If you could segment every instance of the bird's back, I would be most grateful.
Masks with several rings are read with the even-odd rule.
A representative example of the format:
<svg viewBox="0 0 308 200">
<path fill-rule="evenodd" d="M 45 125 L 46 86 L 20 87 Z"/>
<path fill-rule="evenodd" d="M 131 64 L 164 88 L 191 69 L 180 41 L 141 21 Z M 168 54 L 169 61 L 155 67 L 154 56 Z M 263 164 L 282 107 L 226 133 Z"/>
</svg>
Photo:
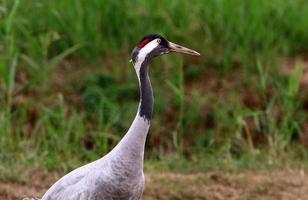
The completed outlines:
<svg viewBox="0 0 308 200">
<path fill-rule="evenodd" d="M 144 180 L 143 173 L 140 174 L 140 176 L 136 176 L 133 181 L 130 177 L 125 176 L 125 173 L 114 171 L 113 162 L 104 158 L 93 162 L 74 170 L 57 181 L 46 193 L 41 200 L 106 200 L 115 200 L 119 199 L 124 200 L 128 199 L 132 200 L 136 200 L 140 199 L 143 191 L 144 184 Z"/>
</svg>

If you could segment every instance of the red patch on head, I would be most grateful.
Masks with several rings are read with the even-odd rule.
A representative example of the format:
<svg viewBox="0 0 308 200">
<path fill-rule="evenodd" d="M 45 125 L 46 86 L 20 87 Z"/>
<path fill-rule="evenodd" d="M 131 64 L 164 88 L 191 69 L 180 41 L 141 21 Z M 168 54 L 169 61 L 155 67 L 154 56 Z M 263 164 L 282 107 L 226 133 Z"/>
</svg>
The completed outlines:
<svg viewBox="0 0 308 200">
<path fill-rule="evenodd" d="M 145 39 L 141 41 L 138 45 L 139 48 L 142 48 L 152 40 L 149 39 Z"/>
</svg>

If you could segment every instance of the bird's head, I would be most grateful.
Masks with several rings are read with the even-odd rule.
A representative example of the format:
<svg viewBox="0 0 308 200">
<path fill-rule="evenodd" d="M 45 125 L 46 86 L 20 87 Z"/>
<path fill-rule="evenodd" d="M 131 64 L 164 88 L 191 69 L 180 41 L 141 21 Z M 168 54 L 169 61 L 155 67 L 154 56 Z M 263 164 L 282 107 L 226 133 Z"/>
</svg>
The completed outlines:
<svg viewBox="0 0 308 200">
<path fill-rule="evenodd" d="M 140 42 L 138 44 L 133 50 L 131 56 L 132 61 L 134 64 L 138 62 L 142 63 L 145 60 L 147 60 L 151 59 L 160 55 L 167 54 L 172 52 L 176 52 L 186 54 L 197 56 L 201 55 L 198 52 L 171 42 L 167 40 L 163 37 L 161 35 L 155 34 L 150 34 L 145 36 L 144 36 Z"/>
</svg>

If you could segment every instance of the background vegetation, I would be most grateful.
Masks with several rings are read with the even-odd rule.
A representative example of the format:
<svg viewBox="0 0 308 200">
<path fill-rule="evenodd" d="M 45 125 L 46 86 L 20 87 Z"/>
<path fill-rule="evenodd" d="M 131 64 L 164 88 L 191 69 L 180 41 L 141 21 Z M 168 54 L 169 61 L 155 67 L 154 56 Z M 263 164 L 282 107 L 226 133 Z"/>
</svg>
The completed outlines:
<svg viewBox="0 0 308 200">
<path fill-rule="evenodd" d="M 145 33 L 160 33 L 170 40 L 200 51 L 203 56 L 197 59 L 180 55 L 166 56 L 155 60 L 151 68 L 151 75 L 155 93 L 154 117 L 146 148 L 147 168 L 163 167 L 167 169 L 198 170 L 223 168 L 231 170 L 240 169 L 270 169 L 274 167 L 305 166 L 307 157 L 305 137 L 308 133 L 307 106 L 308 100 L 304 77 L 307 66 L 308 36 L 308 4 L 306 0 L 232 0 L 189 1 L 179 0 L 169 2 L 149 0 L 126 1 L 38 0 L 0 0 L 0 177 L 14 174 L 16 168 L 39 166 L 48 169 L 65 171 L 100 157 L 110 150 L 124 134 L 135 116 L 139 92 L 137 81 L 129 60 L 131 50 Z"/>
</svg>

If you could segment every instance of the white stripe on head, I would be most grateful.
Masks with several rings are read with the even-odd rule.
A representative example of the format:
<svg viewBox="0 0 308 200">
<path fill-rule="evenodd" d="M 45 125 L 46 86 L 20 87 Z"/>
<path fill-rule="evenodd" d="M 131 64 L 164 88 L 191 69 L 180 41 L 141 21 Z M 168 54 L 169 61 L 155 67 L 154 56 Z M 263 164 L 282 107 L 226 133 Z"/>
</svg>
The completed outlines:
<svg viewBox="0 0 308 200">
<path fill-rule="evenodd" d="M 160 39 L 158 38 L 153 40 L 147 44 L 142 48 L 141 49 L 138 54 L 136 59 L 136 63 L 134 65 L 137 75 L 139 78 L 139 73 L 141 65 L 143 62 L 145 58 L 148 54 L 149 53 L 159 45 L 160 41 Z"/>
</svg>

